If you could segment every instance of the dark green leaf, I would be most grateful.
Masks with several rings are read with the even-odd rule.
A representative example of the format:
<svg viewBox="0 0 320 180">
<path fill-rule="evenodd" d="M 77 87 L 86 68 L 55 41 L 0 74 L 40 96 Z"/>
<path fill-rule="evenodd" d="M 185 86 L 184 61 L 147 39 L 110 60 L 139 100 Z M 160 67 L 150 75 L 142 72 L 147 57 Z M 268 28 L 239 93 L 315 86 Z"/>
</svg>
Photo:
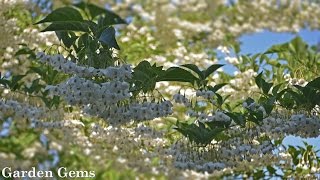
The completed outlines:
<svg viewBox="0 0 320 180">
<path fill-rule="evenodd" d="M 31 55 L 35 55 L 34 52 L 34 51 L 27 47 L 26 47 L 19 49 L 15 54 L 15 56 L 24 55 L 29 55 L 27 54 Z"/>
<path fill-rule="evenodd" d="M 54 22 L 47 27 L 43 30 L 40 32 L 53 31 L 75 31 L 86 32 L 90 32 L 90 27 L 87 21 L 81 21 L 83 22 L 75 21 L 63 21 L 59 22 Z"/>
<path fill-rule="evenodd" d="M 42 20 L 36 23 L 37 24 L 48 22 L 58 22 L 75 21 L 82 21 L 83 19 L 79 11 L 71 7 L 61 7 L 63 8 L 59 8 L 53 11 Z"/>
<path fill-rule="evenodd" d="M 268 94 L 268 93 L 271 88 L 273 84 L 274 83 L 267 83 L 262 77 L 262 71 L 256 78 L 255 76 L 255 81 L 257 85 L 260 89 L 262 89 L 264 94 Z"/>
<path fill-rule="evenodd" d="M 265 109 L 267 114 L 270 114 L 273 108 L 274 108 L 275 100 L 276 102 L 276 97 L 271 97 L 269 98 L 265 101 L 262 103 L 262 105 Z"/>
<path fill-rule="evenodd" d="M 210 88 L 208 89 L 214 92 L 216 92 L 224 86 L 228 84 L 226 83 L 220 83 L 222 84 L 217 84 L 213 87 L 211 86 L 207 87 Z"/>
<path fill-rule="evenodd" d="M 106 44 L 110 48 L 112 47 L 116 49 L 120 50 L 120 48 L 115 38 L 115 30 L 114 28 L 110 26 L 111 27 L 109 27 L 103 31 L 99 39 L 99 41 L 100 41 Z"/>
<path fill-rule="evenodd" d="M 45 96 L 42 96 L 41 98 L 42 100 L 49 109 L 53 109 L 51 108 L 56 107 L 56 109 L 59 105 L 61 101 L 60 98 L 60 96 L 54 96 L 52 99 Z"/>
<path fill-rule="evenodd" d="M 182 65 L 182 66 L 187 68 L 191 70 L 197 74 L 199 78 L 200 79 L 204 80 L 205 78 L 203 72 L 200 70 L 199 69 L 196 65 L 192 64 L 186 64 Z"/>
<path fill-rule="evenodd" d="M 76 36 L 74 32 L 68 31 L 56 31 L 56 34 L 59 40 L 61 40 L 66 47 L 69 48 L 74 44 L 78 37 L 79 36 Z"/>
<path fill-rule="evenodd" d="M 245 117 L 242 113 L 234 112 L 230 113 L 232 112 L 225 112 L 225 114 L 229 116 L 236 124 L 242 126 L 240 127 L 245 127 L 245 123 L 246 123 Z"/>
<path fill-rule="evenodd" d="M 272 94 L 275 96 L 279 95 L 278 94 L 278 92 L 280 88 L 283 84 L 281 83 L 277 85 L 272 88 Z"/>
<path fill-rule="evenodd" d="M 0 78 L 2 79 L 0 79 L 0 84 L 6 87 L 8 87 L 10 85 L 10 81 L 5 79 Z"/>
<path fill-rule="evenodd" d="M 224 101 L 223 102 L 223 97 L 220 95 L 216 93 L 217 98 L 217 102 L 219 106 L 222 106 Z"/>
<path fill-rule="evenodd" d="M 314 79 L 307 84 L 306 87 L 312 87 L 318 89 L 320 89 L 320 77 L 318 77 Z"/>
<path fill-rule="evenodd" d="M 143 90 L 143 92 L 146 92 L 154 90 L 157 80 L 158 82 L 158 78 L 164 71 L 162 70 L 162 66 L 158 67 L 154 64 L 152 67 L 151 64 L 147 61 L 143 61 L 139 63 L 134 69 L 132 80 L 136 87 L 132 88 L 132 91 L 138 92 L 141 90 Z"/>
<path fill-rule="evenodd" d="M 194 84 L 195 81 L 199 81 L 200 80 L 196 77 L 190 72 L 184 69 L 177 67 L 170 67 L 172 68 L 167 69 L 163 75 L 159 77 L 159 81 L 172 81 L 185 82 L 189 82 L 193 84 Z"/>
<path fill-rule="evenodd" d="M 210 143 L 211 143 L 212 140 L 219 136 L 219 135 L 223 130 L 223 128 L 216 128 L 214 129 L 206 128 L 204 124 L 200 122 L 198 127 L 196 124 L 194 124 L 180 123 L 178 120 L 176 124 L 177 127 L 173 129 L 175 129 L 186 137 L 190 139 L 189 140 L 196 143 L 197 144 L 202 145 L 206 145 Z"/>
<path fill-rule="evenodd" d="M 248 97 L 245 101 L 249 107 L 250 103 L 251 104 L 255 102 L 252 98 Z"/>
<path fill-rule="evenodd" d="M 204 71 L 203 70 L 204 78 L 205 79 L 208 77 L 218 69 L 223 66 L 225 65 L 222 64 L 214 64 L 212 65 Z"/>
<path fill-rule="evenodd" d="M 104 24 L 110 26 L 108 25 L 121 24 L 126 24 L 125 20 L 124 20 L 119 16 L 113 12 L 109 10 L 102 8 L 93 4 L 89 3 L 80 2 L 80 3 L 75 4 L 75 6 L 83 10 L 88 10 L 92 19 L 96 17 L 97 16 L 101 15 L 105 15 L 104 18 Z"/>
</svg>

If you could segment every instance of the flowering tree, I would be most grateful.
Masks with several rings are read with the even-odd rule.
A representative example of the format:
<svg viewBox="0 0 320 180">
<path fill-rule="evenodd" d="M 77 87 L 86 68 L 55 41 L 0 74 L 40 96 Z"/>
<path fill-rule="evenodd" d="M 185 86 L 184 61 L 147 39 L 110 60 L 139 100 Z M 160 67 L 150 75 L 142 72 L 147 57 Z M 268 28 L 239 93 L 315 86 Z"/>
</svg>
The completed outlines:
<svg viewBox="0 0 320 180">
<path fill-rule="evenodd" d="M 302 147 L 286 146 L 281 141 L 288 135 L 319 138 L 320 122 L 319 118 L 320 92 L 320 55 L 317 47 L 308 45 L 298 36 L 289 42 L 272 46 L 267 51 L 256 54 L 244 55 L 240 53 L 240 45 L 237 39 L 241 34 L 256 32 L 266 29 L 277 32 L 296 32 L 303 28 L 319 29 L 320 6 L 318 2 L 302 1 L 214 1 L 154 1 L 142 3 L 131 1 L 110 3 L 110 8 L 106 9 L 96 3 L 81 2 L 59 6 L 51 11 L 52 2 L 7 1 L 1 0 L 0 5 L 1 22 L 4 36 L 0 40 L 1 79 L 0 122 L 0 153 L 2 177 L 20 178 L 24 176 L 16 170 L 28 171 L 33 168 L 42 171 L 52 171 L 51 178 L 85 178 L 108 179 L 165 177 L 198 178 L 212 177 L 217 178 L 272 178 L 319 177 L 320 158 L 315 147 L 306 143 Z M 220 59 L 236 68 L 234 75 L 226 73 Z"/>
</svg>

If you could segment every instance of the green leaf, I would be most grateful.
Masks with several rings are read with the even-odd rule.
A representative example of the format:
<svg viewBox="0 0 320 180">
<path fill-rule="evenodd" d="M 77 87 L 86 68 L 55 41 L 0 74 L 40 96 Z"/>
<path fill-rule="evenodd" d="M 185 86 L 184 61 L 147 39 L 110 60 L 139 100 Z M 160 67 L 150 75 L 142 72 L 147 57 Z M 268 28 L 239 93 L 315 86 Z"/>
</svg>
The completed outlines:
<svg viewBox="0 0 320 180">
<path fill-rule="evenodd" d="M 208 86 L 209 90 L 214 91 L 212 92 L 216 92 L 224 86 L 228 84 L 226 83 L 222 83 L 220 84 L 216 84 L 213 88 L 212 86 Z"/>
<path fill-rule="evenodd" d="M 118 24 L 127 24 L 125 20 L 124 20 L 116 14 L 110 11 L 106 10 L 104 15 L 100 17 L 99 21 L 98 22 L 100 23 L 98 23 L 100 27 L 103 26 L 108 26 Z"/>
<path fill-rule="evenodd" d="M 252 98 L 248 97 L 245 101 L 249 107 L 250 103 L 251 104 L 255 102 Z"/>
<path fill-rule="evenodd" d="M 39 78 L 35 80 L 34 80 L 29 88 L 25 86 L 25 91 L 31 94 L 35 92 L 37 93 L 38 92 L 43 88 L 45 87 L 44 85 L 40 84 L 40 80 L 42 79 Z"/>
<path fill-rule="evenodd" d="M 270 97 L 270 98 L 263 102 L 262 105 L 265 109 L 267 114 L 269 115 L 272 111 L 273 107 L 274 109 L 275 100 L 276 102 L 276 97 Z"/>
<path fill-rule="evenodd" d="M 236 124 L 242 126 L 240 127 L 245 127 L 245 123 L 246 123 L 245 117 L 242 113 L 236 112 L 231 112 L 233 113 L 229 112 L 225 112 L 225 114 L 229 116 Z"/>
<path fill-rule="evenodd" d="M 273 84 L 274 83 L 267 83 L 262 77 L 262 71 L 256 78 L 255 76 L 255 81 L 257 85 L 260 89 L 262 89 L 264 94 L 268 94 L 268 93 L 271 88 Z"/>
<path fill-rule="evenodd" d="M 116 49 L 120 50 L 120 48 L 115 38 L 115 30 L 114 28 L 110 26 L 111 27 L 109 27 L 103 31 L 99 39 L 99 41 L 100 41 L 106 44 L 110 48 L 112 47 Z"/>
<path fill-rule="evenodd" d="M 268 61 L 267 59 L 267 63 L 273 66 L 274 67 L 281 67 L 281 63 L 278 61 L 273 59 L 269 59 Z"/>
<path fill-rule="evenodd" d="M 35 55 L 36 54 L 32 51 L 34 50 L 31 50 L 31 49 L 27 47 L 24 47 L 20 49 L 15 53 L 15 56 L 23 55 L 27 55 L 27 54 L 31 55 Z"/>
<path fill-rule="evenodd" d="M 254 172 L 253 177 L 253 179 L 263 179 L 264 176 L 265 178 L 265 175 L 263 171 L 264 170 L 258 170 L 260 169 L 256 170 L 256 172 Z"/>
<path fill-rule="evenodd" d="M 8 87 L 10 85 L 10 81 L 2 78 L 0 80 L 0 84 L 6 87 Z"/>
<path fill-rule="evenodd" d="M 89 3 L 80 2 L 80 3 L 75 4 L 73 5 L 83 10 L 88 10 L 92 19 L 100 15 L 105 15 L 103 18 L 103 24 L 109 26 L 109 25 L 120 24 L 126 24 L 126 21 L 124 20 L 119 16 L 113 12 L 109 10 L 102 8 L 93 4 Z"/>
<path fill-rule="evenodd" d="M 135 85 L 135 87 L 131 89 L 137 93 L 141 90 L 146 93 L 146 92 L 151 91 L 155 89 L 156 82 L 158 81 L 158 77 L 165 71 L 162 70 L 162 66 L 157 67 L 154 63 L 153 67 L 148 61 L 143 61 L 139 63 L 134 69 L 132 80 L 132 84 L 133 82 Z"/>
<path fill-rule="evenodd" d="M 263 112 L 259 111 L 253 111 L 249 109 L 248 108 L 249 113 L 248 116 L 248 120 L 253 122 L 259 125 L 260 125 L 263 119 Z"/>
<path fill-rule="evenodd" d="M 13 78 L 11 80 L 13 84 L 19 83 L 17 82 L 19 81 L 24 77 L 27 75 L 16 75 L 11 77 Z"/>
<path fill-rule="evenodd" d="M 63 8 L 59 8 L 53 11 L 42 20 L 36 23 L 37 24 L 45 23 L 46 22 L 58 22 L 75 21 L 83 21 L 83 19 L 79 11 L 71 7 L 61 7 Z"/>
<path fill-rule="evenodd" d="M 191 70 L 197 74 L 199 78 L 200 79 L 204 80 L 205 78 L 203 73 L 196 65 L 192 64 L 186 64 L 182 65 L 182 66 L 187 68 Z"/>
<path fill-rule="evenodd" d="M 190 72 L 184 69 L 177 67 L 172 67 L 168 69 L 167 69 L 163 75 L 159 77 L 159 81 L 173 81 L 184 82 L 188 82 L 192 84 L 195 84 L 193 83 L 200 80 L 196 77 Z"/>
<path fill-rule="evenodd" d="M 216 93 L 215 95 L 217 96 L 217 102 L 219 106 L 222 106 L 224 102 L 223 99 L 224 98 L 220 95 Z"/>
<path fill-rule="evenodd" d="M 291 40 L 289 44 L 289 48 L 291 51 L 292 52 L 298 55 L 303 54 L 306 50 L 307 52 L 308 45 L 303 41 L 301 37 L 297 36 Z"/>
<path fill-rule="evenodd" d="M 220 135 L 220 134 L 223 130 L 223 128 L 213 128 L 215 129 L 206 128 L 204 124 L 198 121 L 199 125 L 198 127 L 196 124 L 194 124 L 180 123 L 178 120 L 176 124 L 177 127 L 173 129 L 175 129 L 190 140 L 191 141 L 196 143 L 197 144 L 202 145 L 206 145 L 210 143 L 211 143 L 211 141 Z"/>
<path fill-rule="evenodd" d="M 295 99 L 297 98 L 294 98 L 295 94 L 300 95 L 290 89 L 285 89 L 283 90 L 279 93 L 284 95 L 282 96 L 278 96 L 278 101 L 280 102 L 281 106 L 284 106 L 286 108 L 293 108 L 296 103 L 295 104 Z"/>
<path fill-rule="evenodd" d="M 76 36 L 74 32 L 68 31 L 56 31 L 56 34 L 59 40 L 61 40 L 66 47 L 69 48 L 74 44 L 78 37 L 79 36 Z"/>
<path fill-rule="evenodd" d="M 279 83 L 281 84 L 278 84 L 272 88 L 272 92 L 273 96 L 277 96 L 278 94 L 278 92 L 280 88 L 283 84 L 284 83 Z"/>
<path fill-rule="evenodd" d="M 225 65 L 222 64 L 214 64 L 210 66 L 210 67 L 203 71 L 204 76 L 204 80 L 205 79 L 208 77 L 218 69 L 223 66 Z"/>
<path fill-rule="evenodd" d="M 287 43 L 283 43 L 285 44 L 275 45 L 274 45 L 265 52 L 263 53 L 266 54 L 270 54 L 284 52 L 288 51 L 289 44 Z"/>
<path fill-rule="evenodd" d="M 211 129 L 220 128 L 228 128 L 230 126 L 231 122 L 231 121 L 226 122 L 218 121 L 212 121 L 210 122 L 206 122 L 206 123 Z"/>
<path fill-rule="evenodd" d="M 47 27 L 43 30 L 40 32 L 53 31 L 75 31 L 86 32 L 90 32 L 90 26 L 87 21 L 81 21 L 83 22 L 75 21 L 62 21 L 58 22 L 54 22 Z"/>
<path fill-rule="evenodd" d="M 312 87 L 318 89 L 320 89 L 320 77 L 318 77 L 314 79 L 307 84 L 306 87 Z"/>
<path fill-rule="evenodd" d="M 57 108 L 61 102 L 60 97 L 61 96 L 54 96 L 52 99 L 45 96 L 42 96 L 41 98 L 42 100 L 49 109 L 53 109 L 51 108 L 55 107 Z"/>
</svg>

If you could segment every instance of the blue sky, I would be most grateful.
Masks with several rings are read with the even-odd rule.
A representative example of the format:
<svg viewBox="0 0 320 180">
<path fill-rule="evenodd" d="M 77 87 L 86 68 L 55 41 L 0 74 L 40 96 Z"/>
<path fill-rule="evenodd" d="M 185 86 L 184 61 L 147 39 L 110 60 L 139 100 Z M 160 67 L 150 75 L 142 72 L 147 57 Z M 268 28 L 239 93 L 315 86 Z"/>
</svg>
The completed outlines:
<svg viewBox="0 0 320 180">
<path fill-rule="evenodd" d="M 259 33 L 246 34 L 244 35 L 239 38 L 240 42 L 242 42 L 241 49 L 241 53 L 246 54 L 250 53 L 252 54 L 262 52 L 264 51 L 271 46 L 277 44 L 283 43 L 289 41 L 296 36 L 296 34 L 290 33 L 278 33 L 267 31 L 257 32 Z M 298 35 L 302 37 L 307 43 L 312 45 L 317 44 L 320 40 L 320 31 L 315 31 L 304 29 L 299 32 Z"/>
<path fill-rule="evenodd" d="M 239 39 L 241 43 L 241 49 L 240 53 L 243 54 L 254 54 L 263 52 L 273 45 L 278 44 L 284 43 L 289 41 L 298 35 L 305 41 L 310 45 L 314 45 L 319 43 L 320 41 L 320 31 L 318 30 L 312 30 L 304 29 L 297 33 L 283 33 L 271 32 L 266 30 L 261 32 L 246 34 L 242 35 Z M 229 74 L 233 74 L 233 73 L 236 69 L 236 68 L 222 60 L 218 63 L 226 64 L 223 69 Z"/>
</svg>

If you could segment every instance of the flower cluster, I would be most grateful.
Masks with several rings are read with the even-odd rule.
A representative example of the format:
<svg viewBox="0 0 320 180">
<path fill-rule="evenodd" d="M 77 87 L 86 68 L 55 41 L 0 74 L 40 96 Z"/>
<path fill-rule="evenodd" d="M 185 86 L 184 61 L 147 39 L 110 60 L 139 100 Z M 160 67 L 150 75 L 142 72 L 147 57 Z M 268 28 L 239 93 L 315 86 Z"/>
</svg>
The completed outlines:
<svg viewBox="0 0 320 180">
<path fill-rule="evenodd" d="M 213 91 L 207 90 L 201 90 L 203 91 L 199 90 L 196 92 L 196 96 L 198 97 L 201 96 L 199 97 L 204 97 L 206 99 L 212 99 L 215 94 Z"/>
<path fill-rule="evenodd" d="M 129 86 L 128 82 L 116 80 L 99 84 L 94 82 L 77 76 L 74 76 L 69 79 L 55 86 L 51 85 L 45 88 L 51 93 L 49 94 L 63 97 L 68 104 L 80 106 L 85 114 L 96 116 L 106 119 L 110 123 L 114 125 L 117 124 L 123 124 L 135 120 L 137 121 L 153 119 L 157 117 L 163 117 L 172 113 L 172 105 L 170 101 L 162 101 L 158 103 L 146 102 L 141 103 L 137 102 L 131 102 L 130 97 Z M 130 102 L 123 102 L 128 101 Z"/>
<path fill-rule="evenodd" d="M 80 77 L 92 77 L 96 76 L 105 77 L 109 79 L 116 80 L 123 80 L 128 79 L 132 77 L 132 70 L 129 64 L 123 64 L 122 66 L 118 67 L 108 67 L 104 69 L 97 69 L 93 67 L 88 67 L 80 66 L 73 62 L 64 58 L 63 55 L 59 54 L 53 55 L 47 55 L 43 52 L 39 52 L 37 55 L 37 59 L 38 57 L 42 63 L 46 63 L 52 66 L 54 69 L 67 74 L 74 74 Z"/>
<path fill-rule="evenodd" d="M 200 122 L 230 122 L 231 120 L 231 118 L 223 112 L 218 110 L 214 112 L 213 111 L 208 113 L 209 112 L 203 112 L 197 113 L 197 112 L 190 109 L 187 112 L 188 116 L 193 117 L 197 117 Z"/>
<path fill-rule="evenodd" d="M 302 78 L 294 78 L 290 76 L 292 75 L 288 74 L 284 74 L 283 76 L 284 80 L 289 84 L 287 85 L 295 86 L 293 85 L 298 85 L 303 87 L 307 85 L 308 83 L 309 82 Z"/>
<path fill-rule="evenodd" d="M 303 114 L 298 114 L 296 115 L 292 115 L 289 121 L 283 121 L 282 119 L 270 117 L 264 119 L 263 122 L 263 126 L 261 126 L 260 131 L 261 131 L 267 134 L 272 137 L 277 138 L 277 136 L 282 135 L 298 135 L 302 137 L 316 137 L 319 135 L 320 129 L 320 125 L 319 118 L 315 117 L 307 117 Z"/>
<path fill-rule="evenodd" d="M 38 119 L 42 119 L 46 117 L 47 115 L 45 109 L 37 107 L 31 106 L 29 104 L 21 103 L 17 101 L 11 100 L 0 100 L 0 115 L 2 115 L 4 117 L 9 117 L 9 116 L 16 120 L 23 119 L 31 119 L 33 118 Z"/>
<path fill-rule="evenodd" d="M 210 173 L 220 171 L 226 168 L 236 168 L 241 166 L 242 162 L 247 161 L 252 162 L 261 160 L 265 158 L 267 154 L 272 154 L 274 147 L 270 141 L 266 141 L 249 143 L 238 137 L 236 137 L 225 141 L 199 149 L 196 148 L 190 149 L 193 145 L 188 142 L 182 141 L 177 142 L 171 146 L 169 152 L 174 156 L 175 160 L 174 164 L 176 168 L 185 169 L 189 169 L 198 171 L 203 172 L 208 172 Z"/>
<path fill-rule="evenodd" d="M 172 114 L 172 105 L 170 101 L 162 101 L 158 103 L 149 102 L 145 102 L 141 103 L 137 102 L 133 102 L 123 106 L 111 106 L 107 109 L 101 113 L 100 117 L 107 119 L 109 123 L 113 125 L 120 124 L 124 124 L 129 122 L 132 120 L 137 121 L 141 121 L 150 120 L 159 117 L 165 117 L 171 114 Z M 90 113 L 90 109 L 85 108 L 85 112 L 88 109 Z"/>
<path fill-rule="evenodd" d="M 48 90 L 50 95 L 63 97 L 68 104 L 80 106 L 85 114 L 96 116 L 103 118 L 112 125 L 128 123 L 132 120 L 140 121 L 144 120 L 153 119 L 157 117 L 163 117 L 172 113 L 172 105 L 170 101 L 162 101 L 158 103 L 150 102 L 134 102 L 130 100 L 131 94 L 129 90 L 129 83 L 125 81 L 132 76 L 132 71 L 129 65 L 124 64 L 120 67 L 108 67 L 105 69 L 96 69 L 92 67 L 87 68 L 67 60 L 61 55 L 50 56 L 43 53 L 38 53 L 38 57 L 41 62 L 47 63 L 54 67 L 57 70 L 70 74 L 76 74 L 64 82 L 57 85 L 48 85 L 45 90 Z M 94 76 L 103 76 L 110 80 L 103 83 L 96 83 L 91 80 L 82 77 L 92 77 Z"/>
<path fill-rule="evenodd" d="M 33 128 L 50 129 L 62 129 L 79 128 L 84 127 L 84 125 L 81 121 L 77 120 L 69 120 L 51 121 L 42 121 L 35 119 L 31 119 L 31 127 Z"/>
<path fill-rule="evenodd" d="M 179 93 L 178 93 L 174 95 L 173 98 L 176 103 L 183 104 L 188 107 L 189 106 L 191 105 L 190 100 L 183 95 Z"/>
<path fill-rule="evenodd" d="M 63 82 L 55 86 L 53 85 L 48 85 L 46 88 L 52 96 L 54 95 L 63 97 L 69 104 L 74 105 L 79 105 L 81 106 L 89 104 L 98 108 L 104 107 L 105 108 L 110 105 L 114 104 L 122 100 L 128 99 L 130 96 L 129 88 L 129 84 L 124 81 L 120 81 L 116 80 L 99 84 L 89 80 L 79 77 L 75 75 Z"/>
<path fill-rule="evenodd" d="M 215 142 L 204 147 L 199 147 L 196 145 L 187 141 L 187 139 L 176 142 L 169 150 L 169 151 L 175 159 L 174 164 L 176 168 L 194 170 L 201 172 L 217 173 L 225 170 L 240 169 L 244 162 L 248 162 L 262 166 L 260 165 L 266 166 L 269 158 L 274 155 L 272 162 L 280 163 L 283 158 L 279 155 L 280 149 L 277 149 L 277 155 L 275 152 L 276 147 L 270 139 L 276 140 L 280 139 L 287 135 L 298 135 L 302 137 L 315 137 L 319 136 L 320 128 L 319 118 L 315 116 L 311 117 L 307 117 L 303 114 L 293 115 L 289 119 L 277 117 L 280 116 L 273 113 L 270 117 L 266 117 L 266 112 L 264 107 L 254 102 L 248 104 L 248 102 L 244 102 L 243 107 L 252 111 L 261 111 L 264 118 L 261 125 L 257 125 L 242 131 L 240 127 L 236 126 L 231 127 L 223 133 L 230 138 L 227 140 Z M 231 120 L 226 114 L 220 111 L 206 113 L 206 112 L 199 113 L 190 109 L 187 112 L 188 114 L 198 118 L 199 121 L 207 122 L 216 121 L 222 121 L 227 122 Z M 270 140 L 261 141 L 262 136 L 264 140 L 266 137 Z M 290 165 L 290 161 L 286 161 L 286 165 Z M 239 136 L 239 131 L 242 134 Z"/>
</svg>

